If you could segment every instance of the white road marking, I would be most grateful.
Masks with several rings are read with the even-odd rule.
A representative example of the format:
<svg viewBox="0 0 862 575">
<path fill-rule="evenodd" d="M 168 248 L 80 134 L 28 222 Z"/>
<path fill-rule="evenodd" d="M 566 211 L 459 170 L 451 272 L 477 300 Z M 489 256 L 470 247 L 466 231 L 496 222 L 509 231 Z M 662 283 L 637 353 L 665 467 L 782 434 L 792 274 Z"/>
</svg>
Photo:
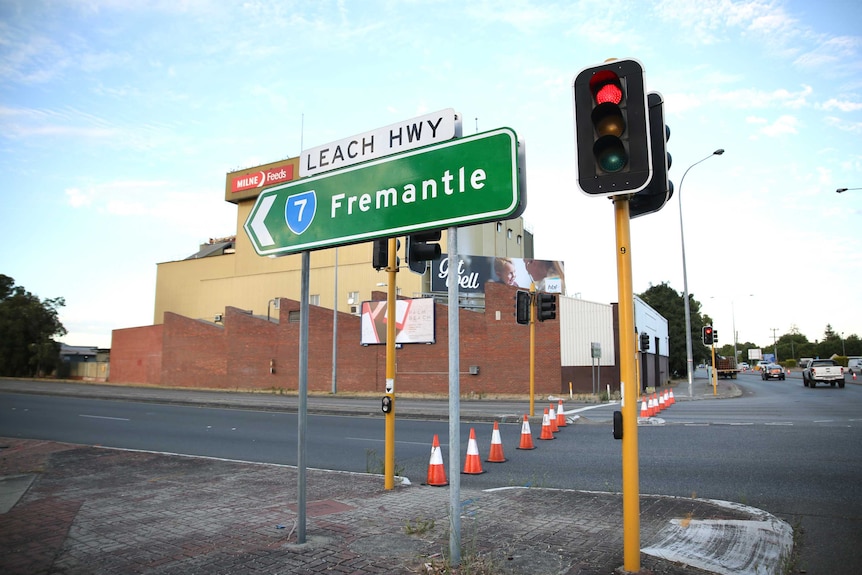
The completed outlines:
<svg viewBox="0 0 862 575">
<path fill-rule="evenodd" d="M 103 419 L 121 421 L 130 421 L 130 419 L 128 418 L 113 417 L 82 414 L 79 414 L 80 417 L 90 418 L 97 419 Z"/>
</svg>

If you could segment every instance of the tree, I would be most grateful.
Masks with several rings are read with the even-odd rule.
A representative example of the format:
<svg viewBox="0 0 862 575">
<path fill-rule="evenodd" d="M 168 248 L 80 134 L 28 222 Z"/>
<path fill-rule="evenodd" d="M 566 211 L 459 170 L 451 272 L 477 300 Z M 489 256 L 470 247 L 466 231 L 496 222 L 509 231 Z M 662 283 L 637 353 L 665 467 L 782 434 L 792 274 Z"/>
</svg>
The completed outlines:
<svg viewBox="0 0 862 575">
<path fill-rule="evenodd" d="M 833 355 L 842 355 L 843 349 L 841 336 L 833 330 L 831 324 L 827 324 L 824 333 L 824 339 L 816 344 L 816 357 L 827 358 L 831 357 Z"/>
<path fill-rule="evenodd" d="M 637 296 L 653 308 L 668 321 L 669 350 L 669 368 L 672 374 L 682 376 L 687 373 L 687 362 L 685 314 L 685 306 L 684 295 L 671 288 L 668 283 L 664 282 L 653 286 Z M 710 356 L 709 350 L 702 344 L 701 333 L 704 321 L 700 314 L 701 304 L 689 293 L 689 303 L 691 318 L 692 348 L 693 362 L 698 363 Z"/>
<path fill-rule="evenodd" d="M 60 345 L 52 338 L 61 337 L 67 333 L 58 316 L 58 309 L 66 304 L 62 297 L 41 300 L 20 286 L 16 286 L 13 278 L 0 273 L 0 375 L 18 377 L 41 375 L 52 372 L 59 361 Z"/>
</svg>

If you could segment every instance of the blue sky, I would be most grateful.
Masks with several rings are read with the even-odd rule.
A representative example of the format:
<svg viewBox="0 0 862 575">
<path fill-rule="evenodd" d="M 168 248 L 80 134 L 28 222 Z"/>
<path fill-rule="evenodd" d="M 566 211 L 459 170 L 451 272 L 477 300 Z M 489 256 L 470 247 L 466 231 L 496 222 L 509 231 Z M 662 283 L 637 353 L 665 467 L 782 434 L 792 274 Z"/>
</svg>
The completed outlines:
<svg viewBox="0 0 862 575">
<path fill-rule="evenodd" d="M 578 70 L 611 57 L 635 57 L 645 65 L 647 88 L 663 93 L 673 161 L 670 176 L 678 191 L 684 170 L 720 147 L 727 151 L 694 167 L 684 179 L 682 198 L 689 289 L 728 343 L 735 323 L 740 339 L 766 345 L 795 326 L 812 340 L 821 339 L 827 323 L 838 333 L 862 335 L 862 189 L 835 194 L 836 187 L 862 187 L 862 5 L 855 1 L 675 1 L 654 2 L 270 1 L 185 0 L 129 2 L 125 0 L 4 0 L 0 5 L 0 173 L 3 181 L 0 223 L 6 238 L 0 270 L 40 297 L 65 297 L 61 319 L 69 331 L 65 343 L 109 347 L 112 329 L 152 324 L 157 263 L 185 258 L 209 238 L 236 233 L 236 207 L 223 201 L 226 172 L 297 155 L 309 148 L 445 108 L 453 108 L 464 117 L 464 134 L 510 126 L 526 145 L 528 204 L 524 217 L 536 237 L 536 258 L 565 260 L 569 294 L 604 303 L 617 300 L 613 209 L 609 200 L 584 195 L 576 188 L 571 83 Z M 683 291 L 679 204 L 676 195 L 662 211 L 631 222 L 634 292 L 662 282 Z"/>
</svg>

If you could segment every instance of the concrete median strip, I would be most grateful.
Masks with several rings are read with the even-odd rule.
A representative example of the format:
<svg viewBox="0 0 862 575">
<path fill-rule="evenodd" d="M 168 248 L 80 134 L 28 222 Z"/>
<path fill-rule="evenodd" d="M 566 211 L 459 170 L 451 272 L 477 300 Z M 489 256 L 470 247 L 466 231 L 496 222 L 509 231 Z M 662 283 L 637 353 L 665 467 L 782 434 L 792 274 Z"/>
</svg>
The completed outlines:
<svg viewBox="0 0 862 575">
<path fill-rule="evenodd" d="M 793 543 L 793 532 L 791 526 L 767 512 L 732 502 L 709 500 L 713 504 L 751 514 L 756 519 L 748 520 L 688 519 L 684 518 L 672 520 L 656 534 L 655 543 L 641 549 L 643 553 L 716 573 L 730 575 L 758 575 L 783 573 L 782 567 L 791 554 Z"/>
</svg>

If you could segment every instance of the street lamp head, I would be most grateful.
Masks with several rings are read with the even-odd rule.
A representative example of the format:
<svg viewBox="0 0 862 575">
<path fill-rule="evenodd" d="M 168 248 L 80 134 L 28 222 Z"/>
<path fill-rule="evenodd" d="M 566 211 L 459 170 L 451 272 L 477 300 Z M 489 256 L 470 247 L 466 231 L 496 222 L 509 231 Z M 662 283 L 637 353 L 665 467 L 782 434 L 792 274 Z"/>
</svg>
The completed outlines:
<svg viewBox="0 0 862 575">
<path fill-rule="evenodd" d="M 713 152 L 713 155 L 721 155 L 726 151 L 723 149 L 718 149 Z"/>
<path fill-rule="evenodd" d="M 842 193 L 846 191 L 847 191 L 848 188 L 838 188 L 837 190 L 836 188 L 836 193 Z"/>
</svg>

